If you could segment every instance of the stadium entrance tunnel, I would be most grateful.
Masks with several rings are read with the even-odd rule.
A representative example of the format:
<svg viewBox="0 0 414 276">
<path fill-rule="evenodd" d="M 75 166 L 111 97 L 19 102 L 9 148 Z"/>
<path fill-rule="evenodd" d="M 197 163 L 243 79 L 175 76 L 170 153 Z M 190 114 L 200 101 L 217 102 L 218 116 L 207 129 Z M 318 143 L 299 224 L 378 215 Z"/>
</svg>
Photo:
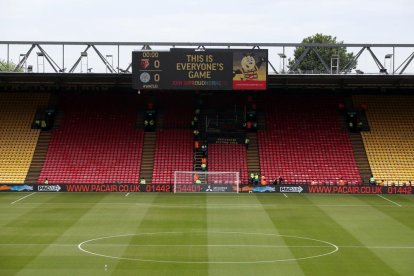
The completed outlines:
<svg viewBox="0 0 414 276">
<path fill-rule="evenodd" d="M 128 234 L 95 238 L 79 243 L 78 248 L 83 252 L 91 255 L 114 259 L 146 262 L 169 263 L 190 263 L 243 264 L 283 262 L 323 257 L 335 253 L 339 250 L 338 246 L 329 242 L 305 237 L 260 233 L 228 232 L 156 232 L 150 233 Z"/>
</svg>

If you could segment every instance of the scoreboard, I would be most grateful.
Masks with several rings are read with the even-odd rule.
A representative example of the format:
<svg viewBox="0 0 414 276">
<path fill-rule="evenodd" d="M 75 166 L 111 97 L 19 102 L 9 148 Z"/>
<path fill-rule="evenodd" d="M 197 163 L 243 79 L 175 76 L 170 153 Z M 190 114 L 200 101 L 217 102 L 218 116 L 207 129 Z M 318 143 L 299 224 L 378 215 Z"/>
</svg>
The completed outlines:
<svg viewBox="0 0 414 276">
<path fill-rule="evenodd" d="M 201 90 L 267 90 L 267 50 L 253 49 L 228 50 L 220 49 L 214 50 L 196 51 L 193 49 L 171 49 L 171 51 L 134 51 L 132 54 L 132 65 L 133 89 L 169 89 L 178 90 L 182 89 Z"/>
<path fill-rule="evenodd" d="M 166 77 L 168 52 L 163 52 L 144 51 L 140 52 L 133 52 L 132 57 L 133 88 L 140 89 L 161 89 L 166 83 Z"/>
</svg>

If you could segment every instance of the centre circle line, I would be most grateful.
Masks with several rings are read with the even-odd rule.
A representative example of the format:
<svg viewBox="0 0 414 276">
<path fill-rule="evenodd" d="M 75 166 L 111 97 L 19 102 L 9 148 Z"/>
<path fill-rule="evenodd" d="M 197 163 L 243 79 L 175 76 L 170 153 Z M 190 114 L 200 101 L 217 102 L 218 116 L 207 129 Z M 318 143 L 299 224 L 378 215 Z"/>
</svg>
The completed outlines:
<svg viewBox="0 0 414 276">
<path fill-rule="evenodd" d="M 335 253 L 339 250 L 339 246 L 329 242 L 321 240 L 305 237 L 267 233 L 230 232 L 202 232 L 156 232 L 148 233 L 126 234 L 107 236 L 86 240 L 78 244 L 78 249 L 85 253 L 93 255 L 112 259 L 136 261 L 146 262 L 163 263 L 190 264 L 253 264 L 266 263 L 285 262 L 302 260 L 323 257 Z M 270 236 L 279 237 L 293 238 L 318 242 L 327 245 L 323 246 L 305 246 L 311 248 L 333 248 L 333 250 L 326 253 L 304 257 L 281 259 L 268 260 L 248 261 L 180 261 L 166 260 L 146 259 L 138 258 L 120 257 L 102 254 L 90 251 L 83 248 L 86 245 L 91 242 L 96 241 L 113 238 L 150 235 L 172 235 L 175 234 L 227 234 L 250 235 Z M 289 246 L 287 245 L 283 248 L 296 247 L 296 246 Z M 246 247 L 249 245 L 237 245 L 241 247 Z M 196 245 L 207 247 L 210 245 Z M 170 247 L 174 245 L 166 245 Z M 276 246 L 281 248 L 283 246 Z M 191 244 L 186 246 L 192 246 Z M 303 246 L 297 246 L 300 247 L 305 247 Z"/>
</svg>

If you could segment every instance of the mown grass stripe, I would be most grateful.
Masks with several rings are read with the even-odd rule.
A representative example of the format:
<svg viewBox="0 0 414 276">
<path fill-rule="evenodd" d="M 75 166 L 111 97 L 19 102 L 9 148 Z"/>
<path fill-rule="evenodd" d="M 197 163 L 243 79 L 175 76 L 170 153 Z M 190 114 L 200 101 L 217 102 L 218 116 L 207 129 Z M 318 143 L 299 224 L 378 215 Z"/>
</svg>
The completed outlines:
<svg viewBox="0 0 414 276">
<path fill-rule="evenodd" d="M 413 203 L 412 197 L 399 195 L 387 197 L 404 206 L 399 207 L 375 195 L 289 195 L 288 199 L 281 194 L 212 195 L 200 194 L 184 195 L 131 193 L 127 198 L 122 194 L 74 194 L 38 193 L 34 198 L 10 205 L 15 198 L 6 195 L 1 198 L 0 229 L 4 245 L 0 247 L 0 275 L 15 275 L 80 274 L 87 275 L 108 274 L 123 275 L 127 274 L 152 275 L 266 275 L 274 273 L 285 275 L 398 275 L 412 275 L 411 257 L 414 247 L 414 213 L 408 210 Z M 132 240 L 103 240 L 89 247 L 95 250 L 102 250 L 110 254 L 128 255 L 154 253 L 153 258 L 181 258 L 195 255 L 209 261 L 225 252 L 227 259 L 235 257 L 241 259 L 251 252 L 269 252 L 278 254 L 282 250 L 297 258 L 306 253 L 329 249 L 323 245 L 300 243 L 288 238 L 282 238 L 259 249 L 254 245 L 263 245 L 252 233 L 276 234 L 306 237 L 332 242 L 340 247 L 339 252 L 319 258 L 276 263 L 222 264 L 153 264 L 130 260 L 111 260 L 107 258 L 89 255 L 78 250 L 75 245 L 85 240 L 104 236 L 145 233 L 163 232 L 199 233 L 193 236 L 167 237 L 162 241 L 153 234 L 152 239 L 134 236 Z M 226 237 L 239 233 L 238 237 L 230 242 Z M 173 238 L 176 246 L 168 246 L 171 242 L 168 238 Z M 219 250 L 209 255 L 209 249 Z M 142 249 L 141 243 L 148 245 Z"/>
<path fill-rule="evenodd" d="M 347 209 L 345 206 L 342 208 L 335 208 L 315 206 L 315 208 L 297 209 L 287 205 L 276 211 L 272 209 L 264 208 L 275 226 L 282 234 L 291 235 L 305 235 L 308 237 L 328 241 L 335 244 L 353 244 L 362 247 L 357 250 L 341 250 L 340 246 L 338 252 L 322 258 L 306 260 L 298 262 L 302 269 L 306 275 L 338 275 L 338 272 L 343 275 L 372 275 L 384 273 L 386 275 L 393 275 L 397 273 L 361 243 L 341 224 L 336 221 L 334 217 L 327 214 L 325 210 L 329 210 L 337 216 L 341 216 L 342 212 Z M 313 204 L 318 205 L 321 201 L 325 204 L 341 203 L 335 195 L 331 200 L 327 196 L 309 195 L 293 195 L 289 197 L 289 201 L 299 204 Z M 360 263 L 360 259 L 369 259 L 371 264 L 364 267 L 352 265 L 354 263 Z M 301 249 L 292 248 L 292 252 L 296 257 L 303 253 Z M 343 197 L 344 201 L 350 204 L 355 204 L 354 199 L 350 197 Z M 265 205 L 269 198 L 259 198 Z M 292 241 L 286 240 L 287 245 L 295 245 Z M 349 210 L 355 212 L 354 207 Z"/>
<path fill-rule="evenodd" d="M 392 241 L 388 241 L 386 228 L 390 227 L 388 222 L 386 216 L 371 206 L 368 206 L 356 211 L 351 209 L 336 210 L 329 208 L 320 208 L 324 213 L 355 240 L 354 244 L 362 247 L 357 250 L 341 250 L 344 252 L 351 252 L 355 256 L 359 256 L 360 260 L 355 259 L 355 263 L 360 263 L 362 258 L 369 260 L 369 264 L 365 265 L 360 264 L 359 269 L 363 269 L 367 274 L 372 275 L 384 274 L 387 275 L 401 275 L 400 268 L 389 262 L 389 258 L 368 246 L 380 244 L 387 245 L 387 242 L 394 246 L 398 246 L 399 242 L 392 237 Z M 380 200 L 376 195 L 352 195 L 350 198 L 356 203 L 364 203 L 368 205 L 375 204 Z M 392 205 L 386 207 L 398 210 L 403 210 Z M 317 202 L 317 198 L 311 198 L 312 202 Z"/>
<path fill-rule="evenodd" d="M 392 234 L 398 239 L 404 239 L 403 242 L 411 240 L 414 244 L 414 239 L 407 238 L 414 235 L 414 214 L 411 210 L 412 208 L 406 203 L 404 204 L 402 208 L 395 207 L 394 205 L 384 206 L 380 206 L 373 204 L 370 206 L 388 217 L 384 222 L 386 224 L 385 227 L 389 231 L 385 231 L 387 235 Z M 397 198 L 399 202 L 405 202 L 409 202 L 412 197 L 411 195 L 393 195 L 392 199 L 393 198 Z"/>
<path fill-rule="evenodd" d="M 35 266 L 47 268 L 50 263 L 50 259 L 41 258 L 42 253 L 50 246 L 47 244 L 59 243 L 58 239 L 63 233 L 69 229 L 86 213 L 91 209 L 85 208 L 72 209 L 69 213 L 65 208 L 55 207 L 51 203 L 57 201 L 72 200 L 65 194 L 41 194 L 33 199 L 39 205 L 30 209 L 18 209 L 11 207 L 7 210 L 3 209 L 4 212 L 13 212 L 17 215 L 1 228 L 2 236 L 3 240 L 13 241 L 17 243 L 27 243 L 31 242 L 44 243 L 44 246 L 26 248 L 26 254 L 21 255 L 18 251 L 9 252 L 0 251 L 0 270 L 5 270 L 17 272 L 27 270 Z M 104 194 L 94 199 L 97 201 L 102 200 Z M 42 208 L 42 204 L 46 204 L 49 208 Z"/>
<path fill-rule="evenodd" d="M 199 243 L 203 244 L 207 242 L 206 233 L 206 208 L 187 208 L 183 209 L 169 208 L 164 208 L 163 204 L 174 203 L 180 204 L 180 203 L 205 205 L 205 195 L 201 194 L 191 195 L 178 195 L 160 193 L 155 195 L 154 199 L 149 206 L 141 222 L 135 230 L 137 234 L 144 233 L 177 232 L 177 235 L 169 234 L 162 234 L 149 236 L 145 239 L 139 235 L 131 237 L 129 244 L 130 246 L 123 256 L 142 256 L 142 248 L 135 252 L 134 246 L 144 242 L 151 244 L 158 242 L 157 238 L 164 240 L 172 239 L 171 243 L 176 239 L 184 238 L 181 242 L 186 244 Z M 208 275 L 208 268 L 207 264 L 158 263 L 120 260 L 116 268 L 117 273 L 147 275 L 169 275 L 173 272 L 174 275 Z M 160 259 L 178 260 L 188 258 L 191 260 L 193 248 L 183 249 L 177 248 L 173 250 L 170 248 L 155 248 L 152 250 L 147 249 L 145 258 L 151 259 L 152 254 L 160 254 L 154 257 Z M 194 257 L 208 259 L 207 248 L 194 248 Z M 145 195 L 134 196 L 138 205 Z M 205 234 L 194 236 L 190 235 L 191 232 L 202 232 Z M 181 233 L 190 233 L 182 237 Z"/>
<path fill-rule="evenodd" d="M 248 208 L 228 208 L 224 206 L 220 209 L 214 208 L 208 208 L 208 215 L 209 243 L 214 244 L 215 240 L 222 238 L 224 243 L 230 239 L 223 234 L 220 235 L 216 232 L 233 232 L 234 240 L 241 244 L 254 244 L 255 239 L 261 239 L 260 233 L 268 234 L 282 247 L 276 248 L 267 248 L 266 251 L 272 252 L 276 252 L 285 259 L 290 259 L 295 257 L 291 253 L 291 249 L 287 247 L 282 238 L 278 236 L 279 231 L 270 220 L 261 202 L 257 199 L 260 195 L 251 194 L 246 197 L 218 198 L 208 197 L 208 201 L 207 206 L 226 203 L 230 205 L 235 204 L 250 206 L 255 206 Z M 227 259 L 241 260 L 245 260 L 253 262 L 248 264 L 228 264 L 224 266 L 217 264 L 209 264 L 210 275 L 269 275 L 269 271 L 276 271 L 281 275 L 303 275 L 303 272 L 295 261 L 290 261 L 283 264 L 275 262 L 271 263 L 259 263 L 261 260 L 257 254 L 263 255 L 262 250 L 247 247 L 231 250 L 230 248 L 224 252 L 228 253 Z M 278 256 L 265 256 L 267 260 L 279 259 Z M 218 251 L 210 249 L 210 255 L 215 255 Z"/>
</svg>

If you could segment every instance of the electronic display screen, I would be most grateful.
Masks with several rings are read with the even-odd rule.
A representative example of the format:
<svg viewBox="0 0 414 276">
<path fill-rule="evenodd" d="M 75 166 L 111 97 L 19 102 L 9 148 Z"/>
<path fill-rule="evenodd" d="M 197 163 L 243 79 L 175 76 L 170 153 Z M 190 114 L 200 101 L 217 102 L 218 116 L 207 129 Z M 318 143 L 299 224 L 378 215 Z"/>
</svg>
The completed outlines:
<svg viewBox="0 0 414 276">
<path fill-rule="evenodd" d="M 169 52 L 155 51 L 133 51 L 132 59 L 133 89 L 167 89 L 178 90 L 182 89 L 201 90 L 267 90 L 267 50 L 255 49 L 239 49 L 235 50 L 211 49 L 203 51 L 197 51 L 193 49 L 173 49 Z"/>
</svg>

